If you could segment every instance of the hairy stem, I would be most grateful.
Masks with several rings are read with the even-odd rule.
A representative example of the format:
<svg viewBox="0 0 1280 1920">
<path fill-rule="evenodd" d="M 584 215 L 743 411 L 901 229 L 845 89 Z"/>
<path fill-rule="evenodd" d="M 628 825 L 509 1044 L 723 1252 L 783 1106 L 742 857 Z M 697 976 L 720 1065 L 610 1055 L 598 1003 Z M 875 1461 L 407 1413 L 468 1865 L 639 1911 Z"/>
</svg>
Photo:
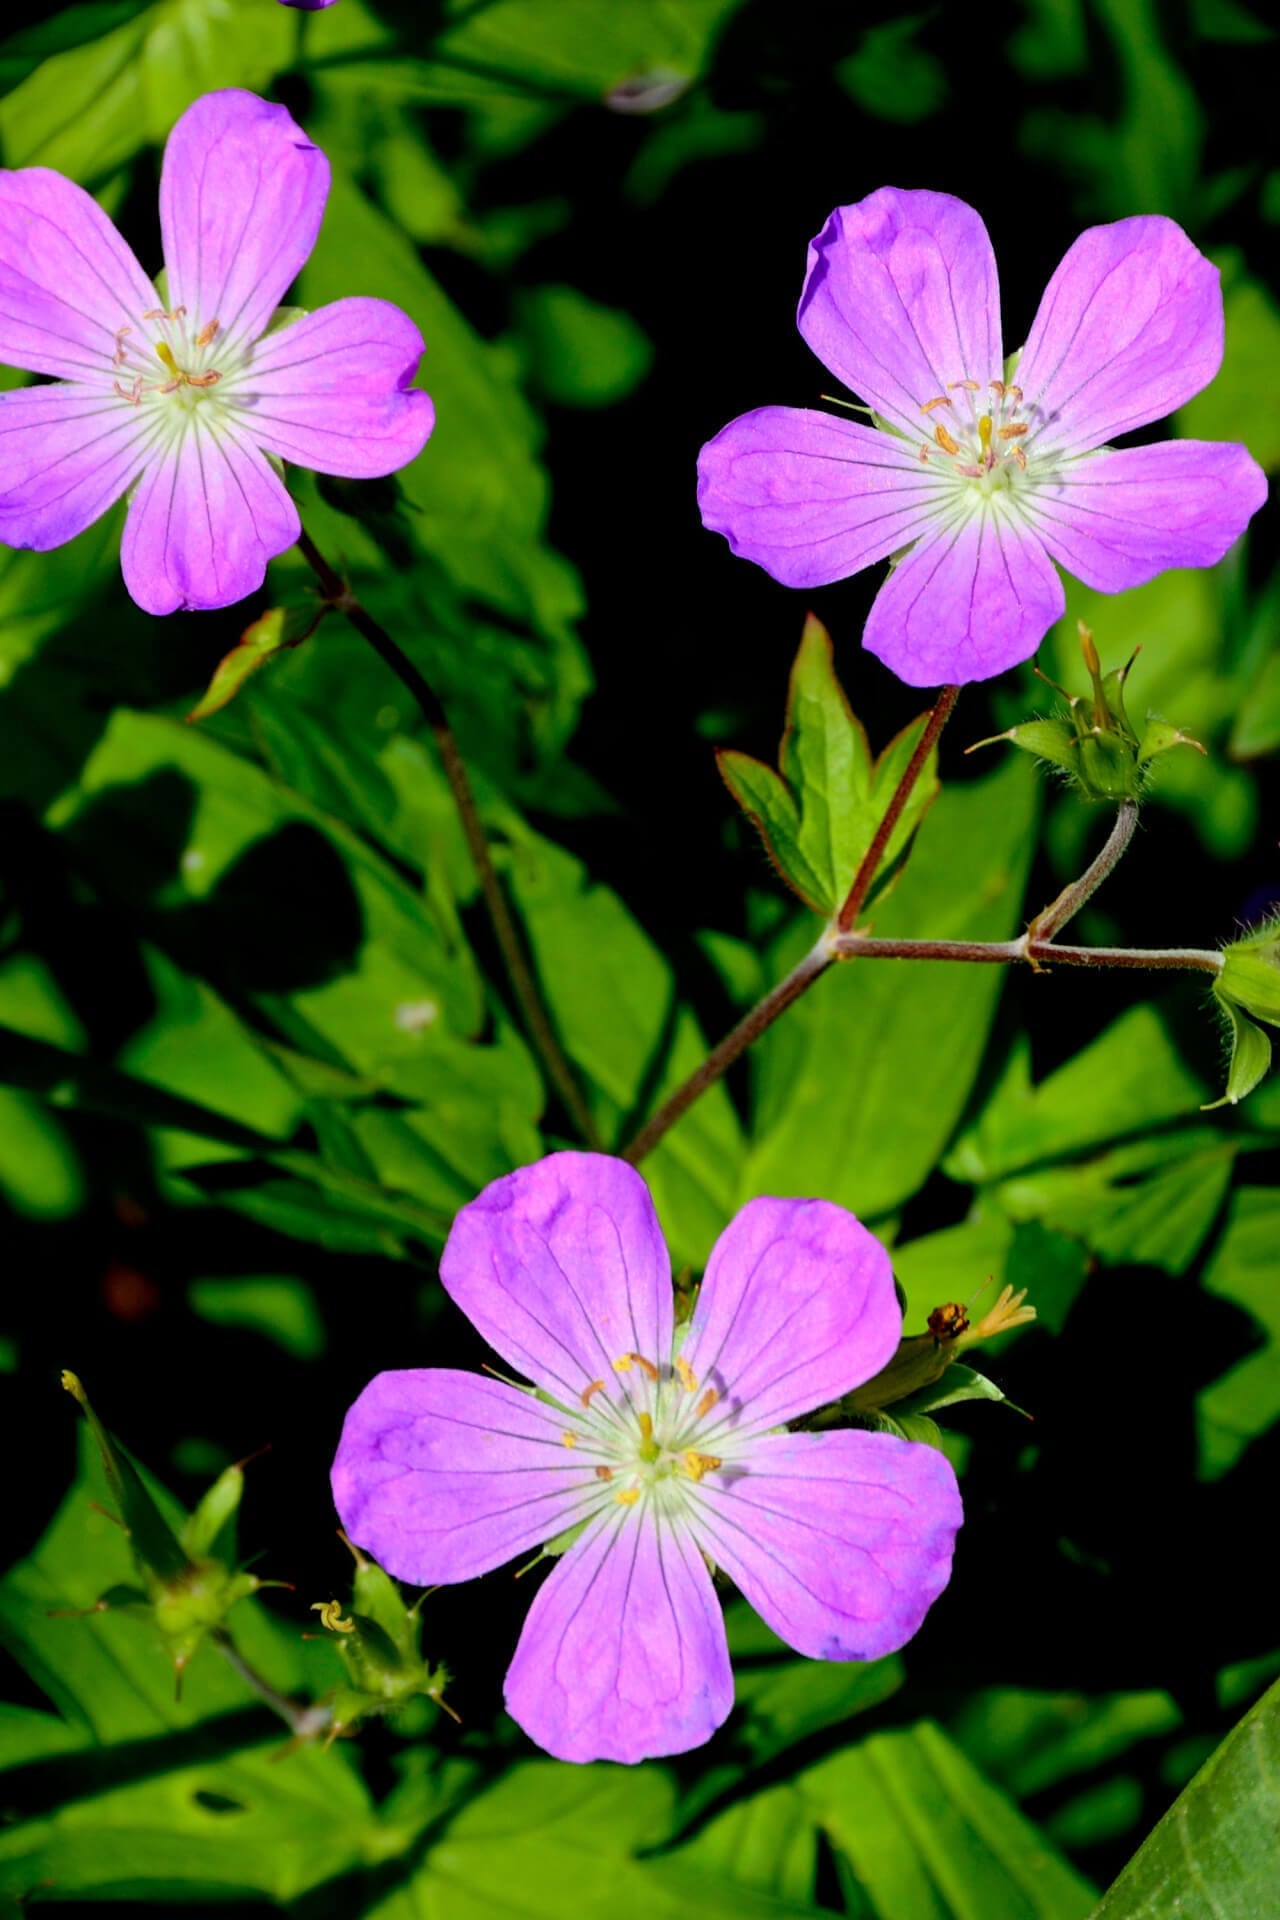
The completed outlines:
<svg viewBox="0 0 1280 1920">
<path fill-rule="evenodd" d="M 415 664 L 360 601 L 303 530 L 296 545 L 317 575 L 327 604 L 343 614 L 413 696 L 436 743 L 503 961 L 530 1039 L 570 1118 L 589 1147 L 598 1147 L 599 1141 L 592 1116 L 551 1022 L 497 874 L 466 769 L 442 702 Z"/>
<path fill-rule="evenodd" d="M 328 1731 L 333 1713 L 328 1705 L 318 1702 L 301 1706 L 281 1693 L 258 1673 L 244 1657 L 223 1628 L 214 1628 L 209 1638 L 245 1684 L 284 1721 L 296 1739 L 306 1740 Z"/>
<path fill-rule="evenodd" d="M 1131 841 L 1138 819 L 1137 801 L 1127 799 L 1121 802 L 1111 831 L 1105 844 L 1083 875 L 1065 887 L 1055 900 L 1034 917 L 1027 930 L 1035 943 L 1041 944 L 1052 939 L 1074 916 L 1115 868 Z"/>
<path fill-rule="evenodd" d="M 663 1103 L 625 1149 L 623 1157 L 636 1166 L 694 1103 L 763 1032 L 826 970 L 834 958 L 827 933 L 820 940 L 789 974 L 765 995 L 706 1057 L 692 1075 Z"/>
<path fill-rule="evenodd" d="M 837 916 L 835 926 L 840 935 L 850 933 L 874 881 L 879 866 L 908 799 L 955 705 L 960 690 L 958 684 L 942 688 L 923 733 L 901 777 Z"/>
<path fill-rule="evenodd" d="M 1201 971 L 1216 975 L 1222 968 L 1222 954 L 1215 950 L 1190 948 L 1136 949 L 1105 947 L 1061 946 L 1044 939 L 1033 939 L 1029 930 L 1017 939 L 1003 942 L 948 940 L 869 938 L 854 934 L 838 936 L 833 942 L 834 957 L 840 960 L 867 959 L 898 959 L 1000 964 L 1026 962 L 1038 971 L 1060 964 L 1077 967 Z"/>
</svg>

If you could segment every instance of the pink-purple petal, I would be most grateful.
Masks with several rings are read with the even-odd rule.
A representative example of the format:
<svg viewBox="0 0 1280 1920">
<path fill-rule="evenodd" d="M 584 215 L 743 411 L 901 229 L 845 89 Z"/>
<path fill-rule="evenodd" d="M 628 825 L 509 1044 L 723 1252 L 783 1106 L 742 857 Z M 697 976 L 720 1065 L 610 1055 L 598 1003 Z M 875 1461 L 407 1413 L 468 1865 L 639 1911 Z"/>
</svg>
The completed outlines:
<svg viewBox="0 0 1280 1920">
<path fill-rule="evenodd" d="M 0 542 L 8 546 L 44 551 L 61 545 L 89 527 L 119 499 L 140 472 L 148 453 L 149 424 L 138 409 L 97 388 L 71 383 L 22 388 L 0 396 Z"/>
<path fill-rule="evenodd" d="M 498 1354 L 528 1378 L 572 1406 L 594 1380 L 609 1399 L 622 1400 L 626 1389 L 614 1363 L 635 1352 L 656 1367 L 670 1354 L 673 1316 L 670 1260 L 648 1189 L 639 1174 L 624 1162 L 603 1154 L 557 1153 L 495 1181 L 458 1213 L 440 1262 L 440 1277 L 447 1291 Z M 639 1381 L 633 1365 L 625 1377 Z"/>
<path fill-rule="evenodd" d="M 1002 374 L 998 281 L 994 256 L 984 224 L 973 208 L 947 194 L 883 188 L 854 205 L 837 208 L 809 249 L 808 271 L 798 313 L 799 329 L 817 356 L 856 394 L 914 440 L 927 438 L 924 403 L 947 392 L 949 384 L 970 378 L 984 386 Z"/>
<path fill-rule="evenodd" d="M 533 1602 L 506 1678 L 506 1708 L 533 1741 L 559 1759 L 581 1763 L 602 1759 L 628 1763 L 684 1752 L 703 1744 L 723 1722 L 732 1707 L 733 1689 L 723 1617 L 705 1564 L 684 1528 L 674 1529 L 654 1515 L 616 1507 L 593 1523 L 553 1570 Z"/>
<path fill-rule="evenodd" d="M 934 538 L 920 541 L 891 572 L 874 602 L 862 641 L 901 680 L 915 688 L 959 684 L 987 679 L 1031 657 L 1066 605 L 1062 584 L 1037 535 L 1010 515 L 979 509 Z"/>
<path fill-rule="evenodd" d="M 134 600 L 147 612 L 159 615 L 182 609 L 211 609 L 233 604 L 257 590 L 264 581 L 267 562 L 296 541 L 301 528 L 295 505 L 263 454 L 248 443 L 238 439 L 223 422 L 215 433 L 190 424 L 181 442 L 155 452 L 130 501 L 120 556 L 125 583 Z"/>
<path fill-rule="evenodd" d="M 1027 514 L 1052 558 L 1091 588 L 1114 593 L 1146 582 L 1167 568 L 1208 566 L 1220 561 L 1266 498 L 1268 484 L 1262 470 L 1242 445 L 1181 440 L 1122 450 L 1107 449 L 1064 464 L 1055 476 L 1028 495 Z"/>
<path fill-rule="evenodd" d="M 165 149 L 160 190 L 160 215 L 171 308 L 185 307 L 190 328 L 202 329 L 217 319 L 224 341 L 244 344 L 259 337 L 315 245 L 328 192 L 330 172 L 327 160 L 294 122 L 286 109 L 238 88 L 204 94 L 177 120 Z"/>
<path fill-rule="evenodd" d="M 714 1452 L 716 1435 L 724 1429 L 737 1434 L 773 1427 L 841 1396 L 874 1375 L 894 1354 L 901 1334 L 901 1317 L 886 1249 L 845 1209 L 824 1200 L 757 1198 L 744 1206 L 722 1233 L 712 1250 L 682 1353 L 703 1391 L 714 1387 L 721 1400 L 699 1434 L 699 1444 Z"/>
<path fill-rule="evenodd" d="M 950 1577 L 954 1539 L 963 1517 L 955 1473 L 940 1451 L 886 1434 L 845 1431 L 770 1435 L 756 1443 L 742 1472 L 713 1474 L 703 1482 L 696 1526 L 701 1544 L 778 1636 L 807 1656 L 828 1659 L 872 1659 L 904 1645 Z"/>
<path fill-rule="evenodd" d="M 109 391 L 112 359 L 119 329 L 144 330 L 143 313 L 159 304 L 155 290 L 129 248 L 95 200 L 79 186 L 50 169 L 36 167 L 0 173 L 0 362 L 41 374 L 74 379 L 91 373 L 102 377 Z"/>
<path fill-rule="evenodd" d="M 700 451 L 698 498 L 704 525 L 727 536 L 732 551 L 759 564 L 784 585 L 807 588 L 843 579 L 911 542 L 930 527 L 938 509 L 939 483 L 911 446 L 894 436 L 854 422 L 808 410 L 769 406 L 735 419 Z"/>
<path fill-rule="evenodd" d="M 500 1381 L 450 1369 L 387 1371 L 376 1376 L 349 1410 L 331 1475 L 335 1504 L 348 1536 L 396 1577 L 417 1584 L 448 1584 L 470 1579 L 540 1545 L 573 1523 L 599 1492 L 590 1470 L 563 1442 L 564 1419 L 554 1408 Z"/>
<path fill-rule="evenodd" d="M 237 378 L 235 399 L 247 408 L 257 444 L 284 459 L 323 473 L 353 477 L 376 477 L 398 470 L 417 455 L 433 428 L 434 411 L 427 393 L 411 387 L 425 344 L 415 323 L 396 306 L 376 298 L 352 297 L 326 306 L 265 337 L 253 351 L 250 367 Z"/>
<path fill-rule="evenodd" d="M 1218 272 L 1174 222 L 1162 216 L 1138 216 L 1086 230 L 1067 252 L 1045 291 L 1015 375 L 1034 426 L 1025 444 L 1028 457 L 1036 460 L 1051 448 L 1084 451 L 1169 414 L 1202 389 L 1216 375 L 1223 355 L 1224 319 Z"/>
</svg>

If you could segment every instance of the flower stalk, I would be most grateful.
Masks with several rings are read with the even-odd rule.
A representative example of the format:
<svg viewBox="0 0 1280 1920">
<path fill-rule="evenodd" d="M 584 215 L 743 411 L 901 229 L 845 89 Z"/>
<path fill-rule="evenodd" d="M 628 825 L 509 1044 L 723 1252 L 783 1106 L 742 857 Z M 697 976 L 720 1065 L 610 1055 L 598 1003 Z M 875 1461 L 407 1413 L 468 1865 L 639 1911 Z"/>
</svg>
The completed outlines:
<svg viewBox="0 0 1280 1920">
<path fill-rule="evenodd" d="M 367 609 L 303 529 L 296 544 L 318 578 L 326 605 L 343 614 L 412 695 L 434 740 L 459 817 L 497 943 L 528 1034 L 545 1072 L 586 1144 L 599 1145 L 595 1123 L 552 1024 L 499 879 L 465 764 L 440 698 L 408 655 Z"/>
</svg>

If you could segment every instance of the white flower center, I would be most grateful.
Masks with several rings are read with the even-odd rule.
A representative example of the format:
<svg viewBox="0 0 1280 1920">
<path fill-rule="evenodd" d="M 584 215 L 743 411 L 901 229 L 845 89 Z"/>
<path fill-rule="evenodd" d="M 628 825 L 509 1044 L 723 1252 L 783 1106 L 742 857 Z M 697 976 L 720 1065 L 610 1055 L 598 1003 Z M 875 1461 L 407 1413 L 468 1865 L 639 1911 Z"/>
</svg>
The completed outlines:
<svg viewBox="0 0 1280 1920">
<path fill-rule="evenodd" d="M 603 1378 L 587 1383 L 580 1396 L 582 1412 L 562 1435 L 564 1445 L 575 1450 L 600 1484 L 601 1506 L 610 1498 L 620 1506 L 633 1507 L 655 1502 L 668 1514 L 688 1509 L 690 1497 L 705 1477 L 725 1467 L 724 1451 L 731 1434 L 719 1417 L 714 1453 L 707 1437 L 710 1416 L 723 1396 L 715 1385 L 700 1386 L 687 1363 L 680 1358 L 662 1369 L 640 1354 L 628 1353 L 613 1362 L 613 1371 L 627 1377 L 625 1394 L 619 1400 L 608 1393 Z"/>
<path fill-rule="evenodd" d="M 978 381 L 963 379 L 948 383 L 947 391 L 922 402 L 920 410 L 934 420 L 932 438 L 922 443 L 918 452 L 921 462 L 986 496 L 1013 489 L 1029 469 L 1028 453 L 1023 443 L 1033 424 L 1020 387 L 992 379 L 984 389 Z"/>
<path fill-rule="evenodd" d="M 239 368 L 239 357 L 227 353 L 227 340 L 216 315 L 202 322 L 180 307 L 170 311 L 156 307 L 141 316 L 154 330 L 143 336 L 130 324 L 118 328 L 110 364 L 112 389 L 123 403 L 148 411 L 151 425 L 170 439 L 181 438 L 198 417 L 203 425 L 213 426 L 218 416 L 226 413 L 231 395 L 223 382 Z"/>
</svg>

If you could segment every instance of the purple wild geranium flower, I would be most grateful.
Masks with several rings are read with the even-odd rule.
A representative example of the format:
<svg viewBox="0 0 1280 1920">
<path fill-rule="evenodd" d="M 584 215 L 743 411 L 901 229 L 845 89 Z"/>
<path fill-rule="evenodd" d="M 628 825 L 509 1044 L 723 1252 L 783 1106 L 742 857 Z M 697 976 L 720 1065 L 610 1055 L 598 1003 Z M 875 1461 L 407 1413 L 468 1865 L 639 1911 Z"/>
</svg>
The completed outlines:
<svg viewBox="0 0 1280 1920">
<path fill-rule="evenodd" d="M 628 1164 L 607 1156 L 561 1152 L 494 1182 L 457 1216 L 440 1264 L 444 1287 L 503 1359 L 535 1384 L 531 1389 L 448 1368 L 380 1373 L 349 1411 L 332 1474 L 336 1505 L 348 1535 L 400 1578 L 425 1585 L 467 1581 L 572 1530 L 572 1537 L 534 1601 L 506 1678 L 506 1707 L 533 1740 L 560 1759 L 634 1762 L 703 1744 L 731 1711 L 733 1692 L 725 1630 L 707 1564 L 722 1567 L 770 1627 L 803 1654 L 822 1659 L 872 1659 L 904 1644 L 947 1581 L 961 1508 L 954 1472 L 941 1452 L 887 1434 L 861 1431 L 788 1432 L 786 1423 L 864 1383 L 895 1353 L 902 1324 L 887 1253 L 847 1210 L 820 1200 L 755 1199 L 742 1209 L 714 1246 L 691 1321 L 675 1328 L 670 1263 L 647 1186 Z"/>
<path fill-rule="evenodd" d="M 1111 593 L 1141 584 L 1167 568 L 1211 565 L 1222 557 L 1266 496 L 1265 476 L 1243 446 L 1182 440 L 1116 450 L 1103 443 L 1169 414 L 1213 379 L 1223 352 L 1223 310 L 1217 271 L 1167 217 L 1136 217 L 1088 230 L 1073 244 L 1050 281 L 1022 353 L 1003 362 L 996 267 L 986 228 L 974 210 L 947 194 L 886 188 L 834 213 L 811 247 L 797 324 L 819 359 L 868 405 L 875 427 L 813 411 L 768 406 L 737 418 L 701 450 L 699 496 L 704 523 L 786 585 L 812 589 L 897 555 L 868 617 L 863 643 L 910 686 L 983 680 L 1030 657 L 1066 604 L 1055 561 L 1091 587 Z"/>
<path fill-rule="evenodd" d="M 349 477 L 385 476 L 417 456 L 434 425 L 431 400 L 410 386 L 424 348 L 421 334 L 406 314 L 379 298 L 348 298 L 273 327 L 279 302 L 314 248 L 328 191 L 329 164 L 282 108 L 235 89 L 205 95 L 177 121 L 165 149 L 159 212 L 168 281 L 165 302 L 99 205 L 81 187 L 45 167 L 0 172 L 0 360 L 54 380 L 0 395 L 0 543 L 44 551 L 70 541 L 131 489 L 121 557 L 126 586 L 139 605 L 153 614 L 230 605 L 261 586 L 267 562 L 299 538 L 300 518 L 277 470 L 282 460 Z"/>
</svg>

